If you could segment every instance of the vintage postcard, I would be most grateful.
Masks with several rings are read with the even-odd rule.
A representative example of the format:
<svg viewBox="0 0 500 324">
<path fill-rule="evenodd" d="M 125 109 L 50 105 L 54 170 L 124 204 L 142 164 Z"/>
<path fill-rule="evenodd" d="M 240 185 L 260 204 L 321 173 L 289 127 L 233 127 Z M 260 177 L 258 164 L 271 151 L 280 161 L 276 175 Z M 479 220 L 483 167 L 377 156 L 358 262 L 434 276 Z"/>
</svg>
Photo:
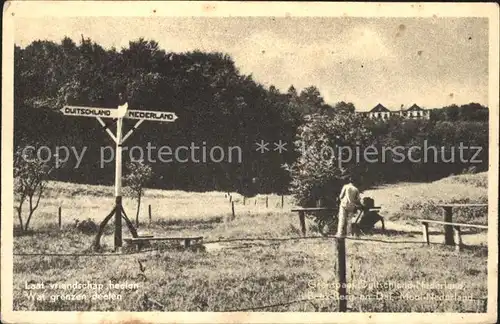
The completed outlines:
<svg viewBox="0 0 500 324">
<path fill-rule="evenodd" d="M 6 323 L 453 323 L 494 323 L 497 317 L 498 231 L 499 7 L 494 4 L 256 2 L 12 1 L 4 4 L 2 55 L 2 117 L 1 320 Z"/>
</svg>

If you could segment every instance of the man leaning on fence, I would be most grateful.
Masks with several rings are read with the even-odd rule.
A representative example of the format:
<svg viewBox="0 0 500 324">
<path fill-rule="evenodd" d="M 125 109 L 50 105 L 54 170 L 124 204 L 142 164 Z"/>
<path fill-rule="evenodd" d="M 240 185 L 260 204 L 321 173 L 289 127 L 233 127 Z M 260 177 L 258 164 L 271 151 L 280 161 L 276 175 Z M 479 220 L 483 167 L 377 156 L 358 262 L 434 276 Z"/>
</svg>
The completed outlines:
<svg viewBox="0 0 500 324">
<path fill-rule="evenodd" d="M 344 185 L 339 196 L 340 200 L 340 203 L 338 219 L 339 220 L 338 225 L 337 236 L 342 236 L 346 235 L 348 222 L 350 222 L 357 208 L 362 208 L 359 189 L 353 184 L 353 178 L 349 176 L 346 179 L 348 183 Z"/>
</svg>

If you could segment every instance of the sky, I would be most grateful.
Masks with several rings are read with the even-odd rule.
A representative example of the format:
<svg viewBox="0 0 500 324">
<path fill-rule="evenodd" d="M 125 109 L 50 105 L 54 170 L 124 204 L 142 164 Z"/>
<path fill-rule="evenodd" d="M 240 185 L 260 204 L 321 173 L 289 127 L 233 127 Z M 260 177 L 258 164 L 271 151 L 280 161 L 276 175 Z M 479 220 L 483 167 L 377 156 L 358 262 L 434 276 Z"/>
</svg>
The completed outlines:
<svg viewBox="0 0 500 324">
<path fill-rule="evenodd" d="M 393 110 L 410 106 L 415 103 L 424 108 L 433 108 L 453 104 L 463 104 L 473 102 L 488 105 L 488 20 L 484 18 L 365 18 L 339 17 L 126 17 L 74 17 L 52 18 L 16 18 L 15 33 L 15 43 L 23 48 L 35 40 L 49 40 L 60 42 L 65 35 L 79 43 L 82 34 L 105 48 L 117 48 L 128 47 L 128 43 L 141 37 L 154 40 L 166 51 L 183 52 L 195 50 L 224 52 L 232 56 L 241 73 L 252 74 L 255 80 L 267 86 L 273 85 L 284 92 L 292 85 L 298 90 L 313 85 L 318 87 L 326 102 L 330 104 L 341 101 L 352 102 L 359 111 L 371 110 L 378 102 Z"/>
</svg>

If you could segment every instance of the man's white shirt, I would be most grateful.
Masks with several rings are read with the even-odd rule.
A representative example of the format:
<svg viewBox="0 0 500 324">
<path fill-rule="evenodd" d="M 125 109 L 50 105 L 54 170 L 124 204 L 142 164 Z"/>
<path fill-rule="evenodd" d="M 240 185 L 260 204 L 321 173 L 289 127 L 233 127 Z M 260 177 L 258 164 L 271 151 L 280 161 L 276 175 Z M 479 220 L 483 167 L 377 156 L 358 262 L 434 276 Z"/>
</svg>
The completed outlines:
<svg viewBox="0 0 500 324">
<path fill-rule="evenodd" d="M 360 201 L 360 194 L 358 189 L 351 183 L 350 183 L 343 186 L 340 196 L 341 200 L 341 207 L 342 207 L 348 210 L 353 211 Z"/>
</svg>

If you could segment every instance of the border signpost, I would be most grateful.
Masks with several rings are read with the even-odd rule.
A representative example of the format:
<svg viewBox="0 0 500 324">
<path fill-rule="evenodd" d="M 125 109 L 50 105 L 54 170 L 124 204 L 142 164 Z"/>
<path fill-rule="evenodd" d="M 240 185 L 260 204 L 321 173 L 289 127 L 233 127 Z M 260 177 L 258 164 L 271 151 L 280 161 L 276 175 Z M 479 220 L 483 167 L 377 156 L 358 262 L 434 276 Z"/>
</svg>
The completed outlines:
<svg viewBox="0 0 500 324">
<path fill-rule="evenodd" d="M 100 239 L 107 223 L 115 215 L 114 247 L 115 251 L 119 251 L 122 246 L 122 225 L 121 220 L 124 219 L 133 237 L 137 237 L 137 232 L 132 223 L 128 218 L 123 208 L 121 191 L 122 183 L 122 145 L 144 121 L 173 122 L 178 118 L 175 113 L 171 112 L 132 110 L 128 110 L 128 104 L 118 105 L 118 109 L 112 109 L 95 107 L 75 106 L 65 106 L 60 110 L 65 116 L 88 117 L 95 117 L 116 144 L 115 169 L 115 205 L 113 209 L 104 219 L 101 223 L 94 242 L 94 249 L 100 248 Z M 122 134 L 123 118 L 130 119 L 139 120 L 128 133 L 123 136 Z M 116 120 L 116 134 L 113 134 L 109 127 L 101 118 L 111 118 Z"/>
</svg>

